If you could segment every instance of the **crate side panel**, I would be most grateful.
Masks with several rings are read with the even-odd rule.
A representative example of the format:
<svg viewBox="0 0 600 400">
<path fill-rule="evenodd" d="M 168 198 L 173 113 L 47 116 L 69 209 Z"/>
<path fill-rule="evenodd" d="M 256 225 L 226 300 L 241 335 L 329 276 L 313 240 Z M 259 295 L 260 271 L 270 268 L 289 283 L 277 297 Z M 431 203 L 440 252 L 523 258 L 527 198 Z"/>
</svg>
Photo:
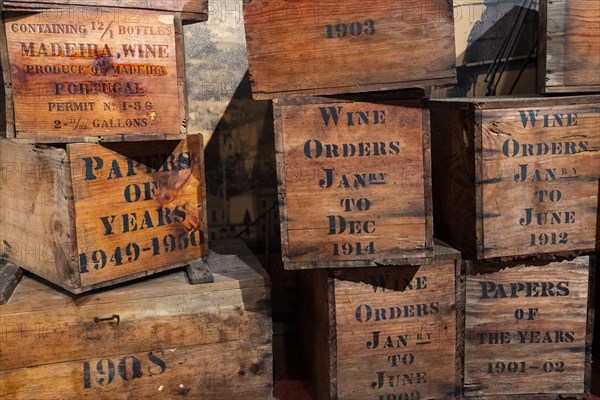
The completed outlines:
<svg viewBox="0 0 600 400">
<path fill-rule="evenodd" d="M 545 71 L 541 71 L 545 76 L 546 92 L 559 92 L 596 91 L 600 90 L 600 8 L 595 0 L 559 0 L 557 1 L 548 1 L 546 7 L 546 30 L 544 39 L 546 48 Z"/>
<path fill-rule="evenodd" d="M 79 285 L 77 270 L 75 223 L 73 213 L 73 197 L 68 157 L 64 149 L 48 147 L 38 147 L 27 144 L 20 144 L 8 139 L 0 139 L 0 223 L 2 227 L 0 231 L 0 253 L 19 266 L 52 281 L 60 281 L 67 286 L 74 287 Z"/>
</svg>

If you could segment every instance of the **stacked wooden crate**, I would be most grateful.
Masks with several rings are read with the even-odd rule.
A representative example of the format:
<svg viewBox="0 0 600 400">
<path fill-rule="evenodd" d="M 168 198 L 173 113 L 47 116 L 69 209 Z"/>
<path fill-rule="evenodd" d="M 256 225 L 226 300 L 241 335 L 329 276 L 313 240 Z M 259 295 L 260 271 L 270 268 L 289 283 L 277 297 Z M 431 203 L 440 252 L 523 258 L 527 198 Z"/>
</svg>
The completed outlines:
<svg viewBox="0 0 600 400">
<path fill-rule="evenodd" d="M 559 97 L 544 97 L 447 99 L 431 102 L 434 217 L 436 235 L 463 252 L 466 257 L 464 360 L 464 398 L 588 398 L 591 384 L 591 351 L 594 310 L 594 273 L 597 263 L 593 252 L 598 250 L 598 200 L 600 172 L 600 95 L 585 92 L 598 92 L 600 14 L 590 1 L 544 2 L 540 6 L 539 90 L 543 93 L 565 93 Z"/>
<path fill-rule="evenodd" d="M 135 396 L 168 398 L 195 393 L 209 393 L 215 398 L 230 398 L 238 389 L 228 381 L 234 375 L 240 384 L 266 399 L 272 385 L 268 280 L 254 259 L 243 261 L 232 254 L 249 251 L 239 244 L 208 257 L 215 278 L 206 271 L 207 250 L 203 137 L 188 134 L 182 26 L 182 20 L 206 20 L 208 4 L 201 2 L 105 2 L 95 7 L 79 1 L 4 1 L 0 42 L 6 98 L 6 128 L 0 141 L 0 255 L 4 258 L 2 271 L 11 274 L 7 292 L 17 286 L 11 300 L 0 308 L 2 343 L 0 350 L 0 396 L 4 398 L 79 398 L 91 395 L 103 398 Z M 189 287 L 180 271 L 116 288 L 117 284 L 187 265 L 189 282 L 216 282 Z M 217 363 L 222 367 L 199 375 L 225 351 L 232 356 Z M 37 281 L 35 275 L 66 289 L 67 293 Z M 28 272 L 19 285 L 20 267 Z M 72 341 L 72 347 L 64 348 L 65 341 Z"/>
<path fill-rule="evenodd" d="M 319 399 L 385 399 L 453 398 L 459 393 L 461 372 L 457 340 L 456 275 L 461 273 L 460 255 L 443 244 L 434 244 L 432 214 L 429 113 L 424 94 L 430 87 L 456 82 L 452 5 L 445 1 L 377 1 L 311 2 L 254 0 L 243 3 L 252 92 L 255 99 L 273 99 L 283 262 L 287 270 L 301 270 L 303 315 L 301 325 L 313 383 L 313 395 Z"/>
</svg>

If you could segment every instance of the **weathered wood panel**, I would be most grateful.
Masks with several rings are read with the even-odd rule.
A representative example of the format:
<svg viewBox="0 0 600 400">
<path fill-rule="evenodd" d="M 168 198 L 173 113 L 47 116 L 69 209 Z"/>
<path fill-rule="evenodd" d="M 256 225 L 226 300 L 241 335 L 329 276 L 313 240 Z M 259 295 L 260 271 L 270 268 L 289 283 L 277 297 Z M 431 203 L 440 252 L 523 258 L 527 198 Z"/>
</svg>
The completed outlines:
<svg viewBox="0 0 600 400">
<path fill-rule="evenodd" d="M 311 272 L 304 285 L 311 297 L 303 303 L 307 305 L 303 324 L 317 328 L 316 339 L 318 346 L 310 347 L 313 365 L 320 370 L 312 379 L 317 399 L 363 400 L 368 399 L 452 399 L 460 395 L 462 374 L 461 355 L 458 350 L 457 309 L 460 281 L 455 278 L 462 272 L 458 251 L 436 242 L 435 262 L 426 266 L 366 268 Z M 327 343 L 328 351 L 320 347 Z"/>
<path fill-rule="evenodd" d="M 76 252 L 76 239 L 71 176 L 68 170 L 69 160 L 65 149 L 57 147 L 44 147 L 18 144 L 11 140 L 0 139 L 0 224 L 0 254 L 6 255 L 7 259 L 21 267 L 28 265 L 35 269 L 39 275 L 60 277 L 64 285 L 76 287 L 80 284 L 78 276 L 71 272 Z"/>
<path fill-rule="evenodd" d="M 509 258 L 533 255 L 567 255 L 597 248 L 597 213 L 600 176 L 600 112 L 598 95 L 577 97 L 513 99 L 475 99 L 471 101 L 456 99 L 432 102 L 433 137 L 434 177 L 434 198 L 436 231 L 440 238 L 452 244 L 471 257 L 480 259 Z"/>
<path fill-rule="evenodd" d="M 243 3 L 250 71 L 254 97 L 260 99 L 310 94 L 317 95 L 396 89 L 410 87 L 425 87 L 456 82 L 453 11 L 451 2 L 443 0 L 411 1 L 385 1 L 371 0 L 338 2 L 247 0 Z"/>
<path fill-rule="evenodd" d="M 596 92 L 600 90 L 600 8 L 595 0 L 559 0 L 555 1 L 541 0 L 540 5 L 540 17 L 539 32 L 540 44 L 538 54 L 538 80 L 539 90 L 543 93 L 582 92 Z"/>
<path fill-rule="evenodd" d="M 570 261 L 555 262 L 548 264 L 502 266 L 483 264 L 468 264 L 466 280 L 465 397 L 514 398 L 520 395 L 534 396 L 538 395 L 556 399 L 559 395 L 587 398 L 590 388 L 589 374 L 591 367 L 590 347 L 591 341 L 587 331 L 593 328 L 588 319 L 588 293 L 590 266 L 590 257 L 580 257 Z"/>
<path fill-rule="evenodd" d="M 3 59 L 10 67 L 10 76 L 5 76 L 5 80 L 12 83 L 12 91 L 7 93 L 7 102 L 12 102 L 15 108 L 6 112 L 14 112 L 14 130 L 9 126 L 7 135 L 14 138 L 51 142 L 71 141 L 87 137 L 133 135 L 170 135 L 179 136 L 185 132 L 185 112 L 183 59 L 180 22 L 171 15 L 148 11 L 134 10 L 129 13 L 116 13 L 108 9 L 92 8 L 74 8 L 70 10 L 48 10 L 38 13 L 5 13 L 6 49 Z"/>
<path fill-rule="evenodd" d="M 99 292 L 73 297 L 30 277 L 25 277 L 8 303 L 0 307 L 0 396 L 7 399 L 56 398 L 74 399 L 85 398 L 172 398 L 183 396 L 200 399 L 229 399 L 241 392 L 248 393 L 253 398 L 270 399 L 272 388 L 272 361 L 269 280 L 255 259 L 244 262 L 234 255 L 212 253 L 209 259 L 215 275 L 215 283 L 202 285 L 189 285 L 182 271 Z"/>
<path fill-rule="evenodd" d="M 75 293 L 146 275 L 199 258 L 206 254 L 206 211 L 202 137 L 192 134 L 185 140 L 178 141 L 101 144 L 68 144 L 65 150 L 52 147 L 38 147 L 27 144 L 16 144 L 9 140 L 2 140 L 2 156 L 15 171 L 7 175 L 0 191 L 2 201 L 3 247 L 10 261 Z M 36 178 L 40 183 L 32 188 L 19 181 L 24 177 Z"/>
<path fill-rule="evenodd" d="M 154 10 L 180 14 L 184 19 L 192 21 L 205 21 L 208 17 L 208 0 L 142 0 L 96 0 L 89 2 L 78 0 L 5 0 L 2 7 L 6 11 L 31 11 L 49 9 L 60 7 L 64 9 L 71 8 L 75 6 L 98 7 L 108 7 L 120 9 L 118 12 L 131 14 L 137 11 L 134 9 L 147 10 Z"/>
<path fill-rule="evenodd" d="M 426 257 L 431 258 L 432 248 L 428 111 L 422 105 L 421 100 L 399 100 L 371 101 L 368 96 L 352 100 L 341 100 L 320 98 L 298 102 L 275 102 L 276 139 L 284 265 L 289 269 L 403 264 L 412 263 L 421 264 Z"/>
</svg>

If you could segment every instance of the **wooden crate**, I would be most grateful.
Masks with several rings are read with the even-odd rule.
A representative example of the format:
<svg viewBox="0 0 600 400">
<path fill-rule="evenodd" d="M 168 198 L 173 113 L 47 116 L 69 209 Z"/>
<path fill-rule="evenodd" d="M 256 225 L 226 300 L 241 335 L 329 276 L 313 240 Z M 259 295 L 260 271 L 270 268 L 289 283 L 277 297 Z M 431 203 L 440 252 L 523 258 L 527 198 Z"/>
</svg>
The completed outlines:
<svg viewBox="0 0 600 400">
<path fill-rule="evenodd" d="M 272 0 L 244 0 L 244 12 L 249 68 L 254 99 L 262 99 L 302 95 L 319 95 L 373 91 L 452 84 L 456 82 L 453 9 L 451 0 L 404 1 L 382 0 L 355 0 L 320 2 L 316 1 Z"/>
<path fill-rule="evenodd" d="M 181 138 L 185 133 L 187 107 L 181 20 L 165 12 L 142 10 L 125 11 L 99 7 L 73 7 L 68 9 L 49 9 L 34 13 L 4 13 L 3 25 L 0 29 L 0 53 L 2 60 L 6 97 L 6 137 L 41 142 L 63 142 L 108 140 L 117 141 L 125 140 Z"/>
<path fill-rule="evenodd" d="M 595 267 L 595 259 L 590 260 L 588 255 L 569 260 L 558 261 L 547 264 L 537 263 L 514 264 L 510 266 L 487 263 L 467 263 L 466 286 L 466 306 L 464 372 L 464 394 L 466 398 L 515 399 L 520 397 L 529 399 L 588 398 L 591 384 L 591 349 L 594 307 L 590 275 Z"/>
<path fill-rule="evenodd" d="M 432 240 L 429 131 L 429 114 L 421 99 L 402 99 L 398 93 L 350 96 L 344 99 L 315 97 L 274 101 L 277 162 L 283 260 L 286 269 L 361 267 L 378 265 L 421 264 L 432 255 Z"/>
<path fill-rule="evenodd" d="M 253 399 L 272 399 L 272 329 L 270 313 L 270 285 L 268 277 L 255 258 L 246 256 L 243 261 L 234 254 L 211 253 L 209 262 L 215 275 L 215 283 L 189 286 L 183 271 L 173 272 L 128 285 L 74 297 L 31 277 L 24 277 L 9 302 L 0 308 L 0 397 L 4 399 L 172 399 L 179 398 L 229 400 L 243 393 Z"/>
<path fill-rule="evenodd" d="M 3 10 L 8 11 L 31 12 L 49 9 L 54 9 L 58 7 L 66 7 L 71 8 L 79 6 L 92 7 L 109 7 L 118 9 L 122 12 L 127 14 L 131 17 L 135 17 L 139 10 L 154 10 L 173 13 L 190 22 L 206 21 L 208 17 L 208 0 L 163 0 L 159 1 L 137 0 L 95 0 L 91 2 L 82 0 L 3 0 Z"/>
<path fill-rule="evenodd" d="M 316 399 L 362 400 L 367 399 L 399 400 L 404 399 L 446 399 L 459 398 L 461 386 L 461 351 L 457 334 L 462 332 L 462 319 L 457 314 L 457 303 L 461 303 L 458 276 L 462 270 L 458 252 L 440 243 L 435 244 L 435 263 L 423 266 L 405 267 L 388 267 L 304 272 L 302 276 L 303 313 L 302 323 L 305 346 Z"/>
<path fill-rule="evenodd" d="M 553 93 L 596 92 L 600 91 L 600 24 L 600 10 L 596 0 L 540 0 L 539 21 L 538 72 L 538 87 L 541 93 Z"/>
<path fill-rule="evenodd" d="M 598 106 L 600 96 L 554 97 L 453 99 L 431 102 L 431 111 L 434 219 L 436 236 L 463 252 L 471 259 L 509 258 L 547 254 L 575 254 L 582 250 L 592 250 L 598 246 L 597 217 L 600 166 L 600 112 Z"/>
<path fill-rule="evenodd" d="M 178 266 L 205 255 L 206 211 L 202 136 L 192 135 L 186 139 L 177 141 L 95 144 L 91 143 L 69 144 L 62 148 L 18 143 L 8 139 L 0 139 L 0 162 L 2 166 L 0 180 L 0 254 L 4 253 L 9 261 L 75 293 L 109 285 Z"/>
</svg>

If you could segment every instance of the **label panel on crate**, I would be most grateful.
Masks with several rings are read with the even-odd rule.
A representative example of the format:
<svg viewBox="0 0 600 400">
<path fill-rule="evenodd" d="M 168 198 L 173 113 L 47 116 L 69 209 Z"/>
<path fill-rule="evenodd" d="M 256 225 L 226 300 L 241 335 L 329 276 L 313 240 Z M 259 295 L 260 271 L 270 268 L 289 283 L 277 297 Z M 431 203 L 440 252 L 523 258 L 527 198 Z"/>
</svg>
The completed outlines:
<svg viewBox="0 0 600 400">
<path fill-rule="evenodd" d="M 596 220 L 600 171 L 600 111 L 596 105 L 533 107 L 519 109 L 487 110 L 482 111 L 482 180 L 479 184 L 483 193 L 483 258 L 544 253 L 552 253 L 588 249 L 594 249 L 596 241 Z"/>
<path fill-rule="evenodd" d="M 358 270 L 347 270 L 336 273 L 335 288 L 337 355 L 337 378 L 338 396 L 340 400 L 367 400 L 453 398 L 456 390 L 456 318 L 455 295 L 455 262 L 446 262 L 428 266 Z"/>
<path fill-rule="evenodd" d="M 109 10 L 98 8 L 70 8 L 8 17 L 5 22 L 13 90 L 17 137 L 61 137 L 151 133 L 164 134 L 180 134 L 179 91 L 177 77 L 177 61 L 174 16 L 139 10 Z"/>
<path fill-rule="evenodd" d="M 579 257 L 572 261 L 557 262 L 542 266 L 520 266 L 499 270 L 495 268 L 471 272 L 467 276 L 465 354 L 465 395 L 511 395 L 539 393 L 575 394 L 584 392 L 589 266 L 589 257 Z"/>
<path fill-rule="evenodd" d="M 81 285 L 91 285 L 145 270 L 151 265 L 155 268 L 165 267 L 182 261 L 198 258 L 205 253 L 204 182 L 202 171 L 202 146 L 198 137 L 190 136 L 187 140 L 179 141 L 120 143 L 100 145 L 94 144 L 78 144 L 68 146 L 72 167 Z"/>
<path fill-rule="evenodd" d="M 285 188 L 287 218 L 288 260 L 292 262 L 318 262 L 385 259 L 397 259 L 426 247 L 426 212 L 425 205 L 422 110 L 419 102 L 413 102 L 413 108 L 392 103 L 360 103 L 356 102 L 286 106 L 282 106 L 282 134 L 284 165 L 283 175 Z"/>
</svg>

